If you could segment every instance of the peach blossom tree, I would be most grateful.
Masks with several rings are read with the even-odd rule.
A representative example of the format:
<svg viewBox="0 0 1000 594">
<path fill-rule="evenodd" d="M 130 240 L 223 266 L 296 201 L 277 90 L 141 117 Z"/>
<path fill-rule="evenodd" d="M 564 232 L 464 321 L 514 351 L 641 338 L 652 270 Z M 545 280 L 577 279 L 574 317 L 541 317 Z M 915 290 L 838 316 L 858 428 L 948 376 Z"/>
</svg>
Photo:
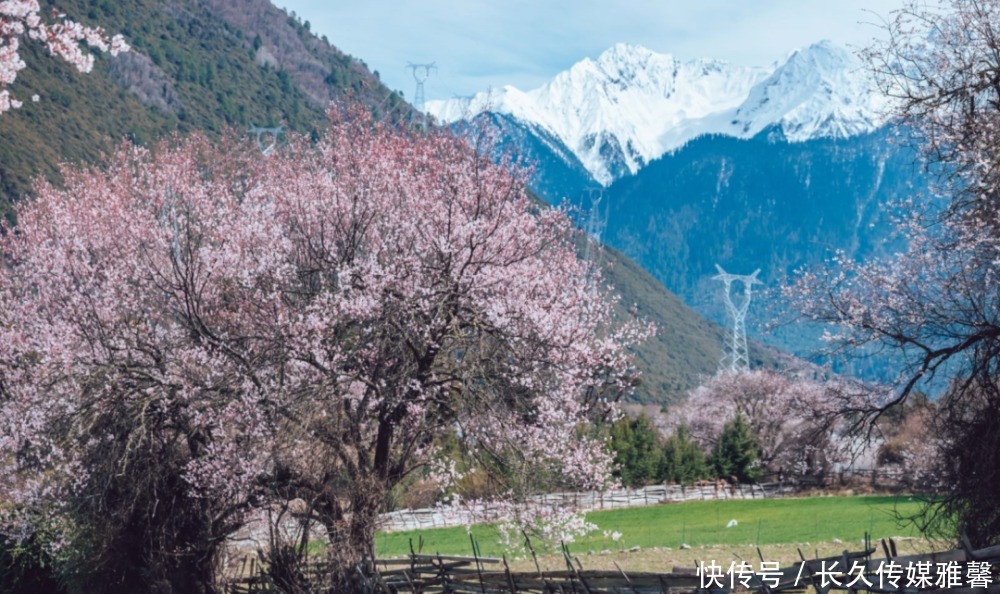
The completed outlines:
<svg viewBox="0 0 1000 594">
<path fill-rule="evenodd" d="M 67 169 L 64 187 L 38 183 L 35 198 L 19 206 L 17 229 L 7 229 L 0 240 L 5 267 L 0 283 L 0 497 L 15 503 L 4 518 L 8 531 L 27 530 L 38 518 L 92 563 L 137 588 L 164 581 L 187 591 L 210 590 L 211 564 L 219 544 L 254 507 L 299 497 L 328 532 L 334 564 L 345 572 L 373 549 L 374 530 L 392 488 L 410 475 L 446 467 L 438 449 L 440 435 L 457 434 L 464 451 L 495 471 L 498 496 L 514 502 L 546 486 L 601 488 L 609 479 L 612 461 L 591 421 L 616 414 L 614 402 L 634 384 L 630 349 L 653 329 L 618 312 L 612 292 L 575 252 L 574 229 L 564 212 L 541 207 L 528 195 L 523 178 L 445 133 L 413 135 L 374 121 L 359 109 L 335 113 L 327 135 L 315 144 L 293 137 L 284 151 L 264 157 L 238 142 L 215 146 L 199 136 L 173 139 L 152 149 L 124 145 L 103 169 Z"/>
<path fill-rule="evenodd" d="M 823 381 L 791 377 L 772 370 L 760 369 L 741 373 L 720 373 L 690 392 L 689 398 L 679 405 L 670 409 L 670 419 L 673 425 L 685 424 L 691 435 L 706 451 L 714 447 L 726 424 L 740 416 L 746 421 L 760 448 L 760 464 L 771 473 L 781 472 L 785 476 L 823 476 L 837 465 L 847 463 L 856 452 L 855 442 L 847 435 L 850 424 L 842 415 L 846 410 L 864 405 L 870 398 L 869 392 L 859 384 L 836 379 Z"/>
<path fill-rule="evenodd" d="M 935 176 L 933 195 L 908 198 L 899 228 L 909 245 L 891 258 L 858 262 L 839 254 L 828 269 L 805 271 L 787 292 L 805 315 L 834 326 L 827 339 L 846 348 L 888 349 L 900 356 L 894 396 L 874 403 L 862 412 L 872 422 L 922 392 L 943 392 L 931 424 L 940 463 L 934 469 L 946 490 L 929 505 L 924 519 L 950 536 L 962 530 L 975 545 L 993 544 L 1000 536 L 1000 457 L 1000 440 L 994 424 L 1000 404 L 1000 296 L 997 270 L 1000 254 L 1000 4 L 997 0 L 944 0 L 929 3 L 909 1 L 887 18 L 884 37 L 862 53 L 883 91 L 894 99 L 893 118 L 920 149 L 925 165 Z"/>
</svg>

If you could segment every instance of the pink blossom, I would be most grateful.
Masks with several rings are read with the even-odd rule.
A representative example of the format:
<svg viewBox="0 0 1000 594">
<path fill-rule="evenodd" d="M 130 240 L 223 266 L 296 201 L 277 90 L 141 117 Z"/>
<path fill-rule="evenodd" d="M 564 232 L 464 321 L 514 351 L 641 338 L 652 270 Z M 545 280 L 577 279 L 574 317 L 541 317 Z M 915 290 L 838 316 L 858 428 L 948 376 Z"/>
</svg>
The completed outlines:
<svg viewBox="0 0 1000 594">
<path fill-rule="evenodd" d="M 822 474 L 832 469 L 834 465 L 849 463 L 857 452 L 856 444 L 847 434 L 851 412 L 873 405 L 878 393 L 857 383 L 839 379 L 817 380 L 789 377 L 770 370 L 756 370 L 743 373 L 720 373 L 692 391 L 687 400 L 670 410 L 671 429 L 683 423 L 688 426 L 691 435 L 708 451 L 716 444 L 725 424 L 739 415 L 746 419 L 759 443 L 761 464 L 773 471 L 781 471 L 787 475 Z"/>
<path fill-rule="evenodd" d="M 628 349 L 654 331 L 648 324 L 615 314 L 615 298 L 597 272 L 575 254 L 575 231 L 565 212 L 540 208 L 527 192 L 523 176 L 491 162 L 447 134 L 410 135 L 356 110 L 333 114 L 334 122 L 318 144 L 291 135 L 287 149 L 263 157 L 243 144 L 214 147 L 198 135 L 149 149 L 123 145 L 104 171 L 66 169 L 64 188 L 42 183 L 18 212 L 18 230 L 0 236 L 0 248 L 10 266 L 0 283 L 0 373 L 7 373 L 10 396 L 0 405 L 5 451 L 29 450 L 39 461 L 0 459 L 0 496 L 22 503 L 71 501 L 89 486 L 88 463 L 108 443 L 90 431 L 87 420 L 122 414 L 134 421 L 117 427 L 110 444 L 127 443 L 138 430 L 155 432 L 163 444 L 192 444 L 171 451 L 190 495 L 238 511 L 266 493 L 266 478 L 278 467 L 303 500 L 315 502 L 329 531 L 353 521 L 370 531 L 389 491 L 408 475 L 426 472 L 446 483 L 460 479 L 457 469 L 441 462 L 434 439 L 454 432 L 468 455 L 509 465 L 499 497 L 520 500 L 542 488 L 540 477 L 566 487 L 593 489 L 608 485 L 612 460 L 590 424 L 615 413 L 615 401 L 632 388 L 635 371 Z M 568 535 L 588 528 L 578 515 L 540 510 L 522 518 Z"/>
</svg>

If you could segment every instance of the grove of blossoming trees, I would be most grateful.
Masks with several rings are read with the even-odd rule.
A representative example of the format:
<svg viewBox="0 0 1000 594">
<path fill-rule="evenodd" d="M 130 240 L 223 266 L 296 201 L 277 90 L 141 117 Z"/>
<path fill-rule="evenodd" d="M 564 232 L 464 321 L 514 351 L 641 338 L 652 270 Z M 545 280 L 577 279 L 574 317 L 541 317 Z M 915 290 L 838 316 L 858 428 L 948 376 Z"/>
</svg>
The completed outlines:
<svg viewBox="0 0 1000 594">
<path fill-rule="evenodd" d="M 374 121 L 360 109 L 335 113 L 327 135 L 316 144 L 292 137 L 286 150 L 264 157 L 239 142 L 215 146 L 197 135 L 147 149 L 123 145 L 105 169 L 68 169 L 63 188 L 39 182 L 35 199 L 20 205 L 17 229 L 7 229 L 0 240 L 5 269 L 0 281 L 0 487 L 6 535 L 49 533 L 66 563 L 92 572 L 87 591 L 210 591 L 218 546 L 256 506 L 301 497 L 328 532 L 332 560 L 346 570 L 372 549 L 376 520 L 392 487 L 414 473 L 440 467 L 436 438 L 448 431 L 498 475 L 506 498 L 522 497 L 541 477 L 566 487 L 599 488 L 610 479 L 611 459 L 587 421 L 614 414 L 614 402 L 633 385 L 629 348 L 653 329 L 619 314 L 598 273 L 576 256 L 572 224 L 562 212 L 539 207 L 526 193 L 523 179 L 446 134 L 411 135 Z"/>
<path fill-rule="evenodd" d="M 739 415 L 746 421 L 760 448 L 759 459 L 762 467 L 771 472 L 781 472 L 786 476 L 822 476 L 831 470 L 834 464 L 847 462 L 851 458 L 853 441 L 845 437 L 847 425 L 838 415 L 847 407 L 868 399 L 861 387 L 840 381 L 822 382 L 804 379 L 793 379 L 772 370 L 755 370 L 743 373 L 720 373 L 690 393 L 689 398 L 670 411 L 673 425 L 685 425 L 691 436 L 707 450 L 715 446 L 725 426 Z"/>
<path fill-rule="evenodd" d="M 872 419 L 905 400 L 935 377 L 950 385 L 933 420 L 933 434 L 941 438 L 938 474 L 948 493 L 931 504 L 926 518 L 953 535 L 957 527 L 976 545 L 995 544 L 1000 538 L 1000 434 L 995 423 L 1000 407 L 1000 281 L 997 271 L 1000 260 L 1000 3 L 996 0 L 949 0 L 931 3 L 909 2 L 886 22 L 886 37 L 864 53 L 883 91 L 896 99 L 895 114 L 902 127 L 918 139 L 928 164 L 939 176 L 936 192 L 946 203 L 942 208 L 930 207 L 931 200 L 913 200 L 902 228 L 910 245 L 893 259 L 858 263 L 841 258 L 832 269 L 805 273 L 789 293 L 808 316 L 838 324 L 841 330 L 829 338 L 845 346 L 874 346 L 894 349 L 904 357 L 897 396 L 867 410 Z"/>
<path fill-rule="evenodd" d="M 115 35 L 110 40 L 100 28 L 86 27 L 59 14 L 60 23 L 47 24 L 39 14 L 40 8 L 38 0 L 2 0 L 0 4 L 0 114 L 13 108 L 21 107 L 21 101 L 15 98 L 6 87 L 14 82 L 18 74 L 26 65 L 19 55 L 20 41 L 26 39 L 44 43 L 51 54 L 58 56 L 82 72 L 89 72 L 93 66 L 94 57 L 83 49 L 81 42 L 98 51 L 109 51 L 113 55 L 127 50 L 128 46 L 121 35 Z"/>
</svg>

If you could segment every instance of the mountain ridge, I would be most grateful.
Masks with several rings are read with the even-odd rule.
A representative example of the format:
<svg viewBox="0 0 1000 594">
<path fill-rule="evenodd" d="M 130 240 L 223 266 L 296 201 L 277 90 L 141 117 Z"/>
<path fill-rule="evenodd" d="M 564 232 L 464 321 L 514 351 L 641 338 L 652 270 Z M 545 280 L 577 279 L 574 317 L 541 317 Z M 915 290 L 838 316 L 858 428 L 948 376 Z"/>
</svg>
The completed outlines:
<svg viewBox="0 0 1000 594">
<path fill-rule="evenodd" d="M 883 125 L 884 103 L 856 57 L 830 41 L 822 41 L 797 51 L 767 68 L 737 66 L 721 60 L 704 58 L 683 62 L 640 46 L 617 43 L 595 59 L 584 58 L 540 87 L 525 92 L 508 85 L 496 93 L 481 92 L 471 98 L 427 102 L 426 112 L 445 123 L 471 119 L 483 111 L 506 115 L 530 127 L 536 127 L 559 139 L 584 165 L 592 179 L 605 186 L 626 175 L 634 174 L 653 160 L 678 149 L 699 136 L 714 133 L 749 139 L 766 129 L 780 130 L 785 140 L 793 142 L 825 137 L 842 138 L 870 132 Z"/>
</svg>

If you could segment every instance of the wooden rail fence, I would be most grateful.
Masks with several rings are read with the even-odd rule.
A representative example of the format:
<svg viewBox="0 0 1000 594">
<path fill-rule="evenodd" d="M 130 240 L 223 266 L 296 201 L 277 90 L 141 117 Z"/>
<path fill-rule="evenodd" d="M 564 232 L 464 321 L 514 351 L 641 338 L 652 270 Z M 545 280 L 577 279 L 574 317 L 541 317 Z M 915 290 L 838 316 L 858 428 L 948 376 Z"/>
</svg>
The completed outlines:
<svg viewBox="0 0 1000 594">
<path fill-rule="evenodd" d="M 1000 594 L 997 570 L 1000 563 L 1000 546 L 974 550 L 966 544 L 963 548 L 920 555 L 899 556 L 891 539 L 880 544 L 884 555 L 877 559 L 878 547 L 868 546 L 862 551 L 846 552 L 838 556 L 807 560 L 799 553 L 801 561 L 786 567 L 740 575 L 744 578 L 738 583 L 719 576 L 719 580 L 706 582 L 705 564 L 698 568 L 675 568 L 665 573 L 586 570 L 564 546 L 566 569 L 561 571 L 542 571 L 536 561 L 536 572 L 513 572 L 503 558 L 414 554 L 402 559 L 385 559 L 358 564 L 354 578 L 356 594 L 726 594 L 737 591 L 758 594 L 802 594 L 808 587 L 818 594 L 828 594 L 832 590 L 886 594 Z M 933 581 L 913 582 L 908 568 L 901 572 L 902 583 L 886 583 L 883 569 L 891 562 L 902 568 L 953 567 L 960 580 L 943 587 Z M 252 575 L 232 580 L 225 586 L 227 594 L 282 593 L 251 559 Z M 311 562 L 302 568 L 312 586 L 307 592 L 331 592 L 324 578 L 325 565 Z M 970 579 L 973 567 L 979 582 Z"/>
<path fill-rule="evenodd" d="M 792 494 L 796 490 L 791 483 L 778 483 L 731 485 L 722 482 L 693 486 L 671 485 L 654 485 L 637 489 L 626 489 L 610 491 L 562 492 L 536 496 L 521 504 L 526 507 L 537 506 L 545 509 L 562 508 L 584 512 L 588 511 L 648 506 L 671 502 L 729 499 L 756 499 Z M 382 514 L 380 529 L 386 532 L 460 526 L 481 523 L 489 523 L 504 519 L 487 504 L 479 504 L 470 508 L 456 508 L 444 507 L 400 510 Z"/>
</svg>

